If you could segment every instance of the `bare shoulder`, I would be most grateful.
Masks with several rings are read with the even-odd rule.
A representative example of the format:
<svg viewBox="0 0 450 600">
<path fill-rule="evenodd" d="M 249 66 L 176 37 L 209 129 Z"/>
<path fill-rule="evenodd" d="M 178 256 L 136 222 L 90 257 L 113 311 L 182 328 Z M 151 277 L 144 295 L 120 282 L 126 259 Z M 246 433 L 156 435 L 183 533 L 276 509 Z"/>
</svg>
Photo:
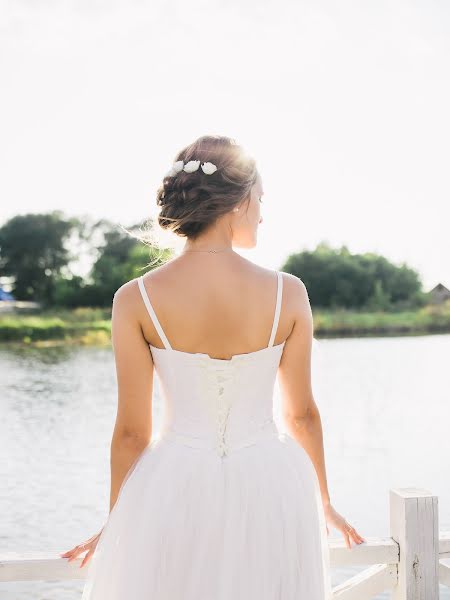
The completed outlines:
<svg viewBox="0 0 450 600">
<path fill-rule="evenodd" d="M 310 314 L 311 310 L 308 292 L 305 283 L 298 277 L 290 273 L 282 272 L 283 282 L 283 297 L 285 302 L 286 310 L 294 316 L 303 317 Z"/>
<path fill-rule="evenodd" d="M 306 310 L 310 311 L 310 305 L 308 293 L 306 286 L 300 278 L 293 274 L 284 271 L 280 271 L 283 282 L 283 293 L 282 297 L 283 311 L 295 313 L 295 311 L 302 313 Z M 246 261 L 252 270 L 257 272 L 268 280 L 273 279 L 275 276 L 276 270 L 260 266 L 250 261 Z"/>
<path fill-rule="evenodd" d="M 113 302 L 116 304 L 123 304 L 130 300 L 134 297 L 137 286 L 137 278 L 129 281 L 120 286 L 115 292 L 113 298 Z"/>
<path fill-rule="evenodd" d="M 115 291 L 113 298 L 113 313 L 128 316 L 133 315 L 138 318 L 145 318 L 146 311 L 138 283 L 139 276 L 126 282 Z M 164 274 L 167 269 L 167 265 L 163 264 L 147 272 L 142 275 L 144 286 L 148 288 L 148 281 L 152 287 L 162 279 L 164 282 Z"/>
<path fill-rule="evenodd" d="M 130 280 L 119 287 L 114 294 L 113 299 L 113 313 L 127 314 L 136 313 L 136 309 L 139 308 L 142 301 L 140 292 L 138 286 L 138 278 Z"/>
<path fill-rule="evenodd" d="M 293 274 L 286 272 L 281 271 L 283 279 L 283 290 L 286 290 L 286 292 L 293 295 L 302 296 L 307 295 L 307 289 L 302 279 Z"/>
</svg>

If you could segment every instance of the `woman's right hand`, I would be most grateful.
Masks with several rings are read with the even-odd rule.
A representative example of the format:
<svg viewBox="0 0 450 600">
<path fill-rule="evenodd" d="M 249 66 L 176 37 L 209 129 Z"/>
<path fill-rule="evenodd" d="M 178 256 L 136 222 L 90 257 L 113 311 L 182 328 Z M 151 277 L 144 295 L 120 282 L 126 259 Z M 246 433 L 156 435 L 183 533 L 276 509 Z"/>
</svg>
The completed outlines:
<svg viewBox="0 0 450 600">
<path fill-rule="evenodd" d="M 346 543 L 347 548 L 351 548 L 351 540 L 353 540 L 355 544 L 360 544 L 366 541 L 346 520 L 346 519 L 337 512 L 331 504 L 324 504 L 324 511 L 327 527 L 327 533 L 329 533 L 329 526 L 331 526 L 337 530 L 342 532 Z"/>
<path fill-rule="evenodd" d="M 80 565 L 80 569 L 86 564 L 87 564 L 92 557 L 94 553 L 100 537 L 103 530 L 103 527 L 99 532 L 95 534 L 90 538 L 82 544 L 76 546 L 70 550 L 60 554 L 60 556 L 64 558 L 68 558 L 68 562 L 75 559 L 82 553 L 87 551 Z"/>
</svg>

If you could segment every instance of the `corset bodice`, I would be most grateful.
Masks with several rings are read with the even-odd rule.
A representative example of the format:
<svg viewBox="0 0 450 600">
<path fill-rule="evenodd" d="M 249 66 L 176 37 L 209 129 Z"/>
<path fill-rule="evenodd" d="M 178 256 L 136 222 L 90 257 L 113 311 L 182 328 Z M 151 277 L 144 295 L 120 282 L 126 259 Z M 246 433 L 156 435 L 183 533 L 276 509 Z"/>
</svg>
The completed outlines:
<svg viewBox="0 0 450 600">
<path fill-rule="evenodd" d="M 158 378 L 165 410 L 165 422 L 161 435 L 170 437 L 193 447 L 216 449 L 221 456 L 237 448 L 277 433 L 273 418 L 273 392 L 277 370 L 284 343 L 246 354 L 235 355 L 231 360 L 214 359 L 205 354 L 194 354 L 158 348 L 150 346 Z"/>
<path fill-rule="evenodd" d="M 282 293 L 282 274 L 277 270 L 277 295 L 272 329 L 268 345 L 262 349 L 247 353 L 234 355 L 231 359 L 214 358 L 204 353 L 191 353 L 177 350 L 172 348 L 157 318 L 144 286 L 142 278 L 138 279 L 139 287 L 148 311 L 165 347 L 159 348 L 149 344 L 159 382 L 165 417 L 159 437 L 181 443 L 192 448 L 216 451 L 219 456 L 223 457 L 240 448 L 277 436 L 278 431 L 273 419 L 273 393 L 277 371 L 285 343 L 273 344 L 280 313 Z"/>
</svg>

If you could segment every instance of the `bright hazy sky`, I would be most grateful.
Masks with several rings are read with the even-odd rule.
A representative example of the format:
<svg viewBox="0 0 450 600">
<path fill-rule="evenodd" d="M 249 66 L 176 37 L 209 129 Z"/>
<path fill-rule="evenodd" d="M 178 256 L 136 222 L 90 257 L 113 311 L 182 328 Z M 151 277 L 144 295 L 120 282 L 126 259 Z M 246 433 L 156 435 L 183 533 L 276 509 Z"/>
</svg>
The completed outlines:
<svg viewBox="0 0 450 600">
<path fill-rule="evenodd" d="M 0 130 L 0 223 L 18 213 L 63 210 L 68 215 L 106 217 L 126 226 L 156 214 L 155 191 L 178 150 L 202 134 L 216 133 L 236 138 L 257 160 L 265 191 L 257 249 L 239 252 L 258 263 L 278 269 L 289 253 L 314 248 L 322 239 L 337 248 L 345 243 L 352 252 L 379 252 L 398 264 L 404 261 L 419 271 L 426 290 L 440 282 L 450 286 L 449 183 L 450 147 L 450 4 L 444 0 L 401 1 L 197 0 L 102 1 L 2 0 L 0 4 Z"/>
</svg>

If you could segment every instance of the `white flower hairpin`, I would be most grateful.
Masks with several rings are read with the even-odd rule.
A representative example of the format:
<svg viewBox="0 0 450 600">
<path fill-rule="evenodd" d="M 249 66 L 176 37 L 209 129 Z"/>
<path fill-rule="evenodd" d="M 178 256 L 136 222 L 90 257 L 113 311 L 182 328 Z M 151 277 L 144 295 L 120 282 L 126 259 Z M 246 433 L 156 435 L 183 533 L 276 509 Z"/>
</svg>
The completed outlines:
<svg viewBox="0 0 450 600">
<path fill-rule="evenodd" d="M 166 176 L 175 176 L 179 172 L 183 170 L 184 172 L 191 173 L 197 171 L 200 166 L 200 160 L 194 160 L 188 161 L 186 164 L 181 160 L 174 162 L 171 168 L 166 174 Z M 217 170 L 217 166 L 210 162 L 205 162 L 201 164 L 201 169 L 205 174 L 210 175 Z"/>
</svg>

